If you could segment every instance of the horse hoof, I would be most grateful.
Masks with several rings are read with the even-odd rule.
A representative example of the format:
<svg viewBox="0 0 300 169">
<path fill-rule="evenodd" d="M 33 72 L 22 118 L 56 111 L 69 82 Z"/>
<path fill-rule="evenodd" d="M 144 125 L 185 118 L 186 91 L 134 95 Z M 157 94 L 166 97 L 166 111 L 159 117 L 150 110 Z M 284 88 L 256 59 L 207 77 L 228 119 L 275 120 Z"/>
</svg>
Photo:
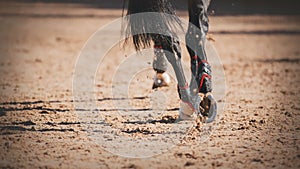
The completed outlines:
<svg viewBox="0 0 300 169">
<path fill-rule="evenodd" d="M 170 81 L 170 76 L 165 72 L 163 73 L 156 73 L 155 77 L 154 75 L 154 80 L 153 84 L 152 89 L 155 89 L 160 87 L 169 86 L 171 79 Z"/>
<path fill-rule="evenodd" d="M 217 103 L 214 98 L 211 92 L 206 94 L 200 94 L 202 98 L 202 100 L 200 104 L 200 110 L 202 115 L 206 118 L 205 121 L 206 123 L 210 123 L 214 121 L 217 115 Z"/>
</svg>

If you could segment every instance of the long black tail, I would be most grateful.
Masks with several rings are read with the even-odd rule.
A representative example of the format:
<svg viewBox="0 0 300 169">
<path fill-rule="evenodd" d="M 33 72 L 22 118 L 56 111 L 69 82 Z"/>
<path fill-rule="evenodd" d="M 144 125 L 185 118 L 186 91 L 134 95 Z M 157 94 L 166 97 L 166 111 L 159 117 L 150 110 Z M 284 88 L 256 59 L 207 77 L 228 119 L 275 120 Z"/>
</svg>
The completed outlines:
<svg viewBox="0 0 300 169">
<path fill-rule="evenodd" d="M 123 31 L 126 37 L 125 42 L 126 45 L 131 38 L 136 50 L 140 50 L 140 49 L 148 47 L 151 45 L 151 41 L 156 38 L 162 34 L 173 37 L 176 37 L 176 32 L 181 28 L 181 24 L 179 18 L 175 14 L 175 10 L 172 3 L 172 0 L 128 0 L 124 8 L 127 8 L 126 20 L 123 23 Z M 155 17 L 153 15 L 146 12 L 156 12 Z M 142 14 L 140 15 L 134 15 L 136 14 Z"/>
</svg>

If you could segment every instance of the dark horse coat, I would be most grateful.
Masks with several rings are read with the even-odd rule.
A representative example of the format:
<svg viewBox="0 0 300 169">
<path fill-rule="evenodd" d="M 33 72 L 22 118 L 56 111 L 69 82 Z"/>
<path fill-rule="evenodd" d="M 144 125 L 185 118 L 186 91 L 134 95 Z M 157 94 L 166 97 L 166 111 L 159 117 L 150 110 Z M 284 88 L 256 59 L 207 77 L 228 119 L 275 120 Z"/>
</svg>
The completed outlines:
<svg viewBox="0 0 300 169">
<path fill-rule="evenodd" d="M 172 0 L 127 0 L 127 17 L 127 25 L 125 25 L 126 29 L 125 31 L 127 36 L 133 35 L 133 42 L 137 50 L 144 48 L 150 45 L 151 40 L 155 40 L 156 36 L 148 33 L 155 29 L 158 32 L 166 32 L 172 36 L 176 36 L 176 29 L 181 28 L 181 24 L 180 21 L 176 15 L 174 7 Z M 188 4 L 189 12 L 189 21 L 197 27 L 201 29 L 207 34 L 208 28 L 208 23 L 207 10 L 210 0 L 186 0 Z M 144 17 L 129 17 L 133 14 L 145 13 L 146 12 L 157 12 L 158 14 L 156 18 L 148 18 L 149 15 L 144 15 Z M 141 32 L 143 29 L 143 33 L 132 35 L 136 32 Z"/>
<path fill-rule="evenodd" d="M 175 1 L 169 0 L 128 0 L 127 4 L 127 16 L 125 28 L 126 37 L 125 44 L 131 39 L 137 51 L 138 50 L 148 47 L 154 42 L 154 48 L 159 48 L 169 52 L 165 53 L 167 59 L 171 64 L 175 71 L 178 83 L 179 89 L 186 90 L 187 83 L 183 72 L 180 60 L 181 56 L 181 51 L 178 38 L 177 39 L 176 30 L 181 28 L 181 24 L 179 19 L 175 14 L 175 10 L 172 3 Z M 189 18 L 189 24 L 188 31 L 186 34 L 186 42 L 188 51 L 191 58 L 191 69 L 193 76 L 190 85 L 190 91 L 186 91 L 178 92 L 182 100 L 189 100 L 190 95 L 193 93 L 195 94 L 199 92 L 206 93 L 211 91 L 211 76 L 210 67 L 207 62 L 207 59 L 204 47 L 207 31 L 208 33 L 208 23 L 207 10 L 210 0 L 186 0 L 188 4 Z M 148 12 L 156 12 L 156 16 L 144 14 Z M 154 29 L 156 33 L 152 33 Z M 135 14 L 142 14 L 140 15 L 133 15 Z"/>
</svg>

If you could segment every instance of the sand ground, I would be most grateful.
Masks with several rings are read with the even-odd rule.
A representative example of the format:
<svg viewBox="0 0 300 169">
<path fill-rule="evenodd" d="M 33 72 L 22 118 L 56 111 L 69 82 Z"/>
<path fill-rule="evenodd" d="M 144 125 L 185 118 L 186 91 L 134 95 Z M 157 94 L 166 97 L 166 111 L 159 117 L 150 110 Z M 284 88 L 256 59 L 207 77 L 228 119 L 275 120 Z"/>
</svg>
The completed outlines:
<svg viewBox="0 0 300 169">
<path fill-rule="evenodd" d="M 110 145 L 101 145 L 94 141 L 83 128 L 82 119 L 75 113 L 72 89 L 72 81 L 77 57 L 81 49 L 90 36 L 99 28 L 109 23 L 121 15 L 121 10 L 100 9 L 71 4 L 28 3 L 0 3 L 0 37 L 1 41 L 0 80 L 0 168 L 7 168 L 300 168 L 299 134 L 300 124 L 299 74 L 300 70 L 300 16 L 265 15 L 233 16 L 212 16 L 210 32 L 215 40 L 213 44 L 219 55 L 225 72 L 226 84 L 225 97 L 218 100 L 224 107 L 208 140 L 200 143 L 189 139 L 185 145 L 181 142 L 164 152 L 149 158 L 127 158 L 106 151 L 103 146 L 119 145 L 117 137 L 107 139 L 105 144 L 110 141 Z M 114 100 L 110 93 L 112 72 L 127 52 L 115 47 L 108 54 L 111 59 L 102 63 L 95 82 L 96 103 L 109 119 L 112 125 L 128 137 L 139 140 L 162 134 L 166 127 L 175 126 L 172 121 L 176 116 L 179 105 L 174 78 L 170 87 L 158 90 L 168 95 L 168 120 L 159 119 L 153 124 L 124 123 L 124 119 L 120 118 L 110 106 Z M 150 102 L 148 97 L 151 93 L 152 71 L 148 70 L 133 78 L 129 91 L 132 106 L 139 110 L 139 114 L 150 114 L 152 110 L 148 108 Z M 188 64 L 187 51 L 183 49 L 183 63 Z M 158 140 L 156 147 L 163 149 L 164 141 Z M 105 39 L 99 47 L 104 46 L 109 39 Z M 124 147 L 131 149 L 130 144 L 123 143 Z M 182 11 L 182 17 L 187 18 Z M 178 137 L 174 134 L 169 137 Z M 134 67 L 136 63 L 128 66 Z"/>
</svg>

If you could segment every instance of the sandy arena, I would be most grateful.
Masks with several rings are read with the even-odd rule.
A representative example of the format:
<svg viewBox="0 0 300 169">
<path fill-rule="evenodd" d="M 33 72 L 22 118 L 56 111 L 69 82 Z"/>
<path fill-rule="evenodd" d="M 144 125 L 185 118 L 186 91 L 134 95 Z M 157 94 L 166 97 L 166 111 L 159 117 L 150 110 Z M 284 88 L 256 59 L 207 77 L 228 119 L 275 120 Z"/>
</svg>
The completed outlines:
<svg viewBox="0 0 300 169">
<path fill-rule="evenodd" d="M 223 105 L 212 132 L 207 141 L 197 142 L 197 136 L 185 138 L 166 149 L 165 138 L 177 140 L 183 135 L 179 133 L 163 134 L 168 128 L 176 128 L 176 120 L 179 104 L 175 80 L 173 77 L 170 87 L 162 88 L 157 91 L 151 91 L 153 72 L 150 68 L 132 77 L 128 91 L 132 110 L 124 110 L 132 114 L 130 120 L 116 112 L 123 108 L 115 109 L 112 105 L 117 101 L 122 101 L 123 97 L 117 98 L 110 93 L 112 86 L 127 82 L 125 77 L 114 84 L 111 78 L 118 65 L 133 51 L 129 46 L 125 51 L 117 45 L 106 54 L 111 59 L 103 61 L 96 74 L 93 96 L 97 98 L 95 102 L 110 126 L 119 130 L 118 136 L 107 135 L 105 143 L 101 144 L 89 137 L 83 121 L 75 111 L 87 112 L 82 109 L 75 109 L 74 105 L 77 101 L 84 104 L 90 101 L 83 97 L 73 101 L 73 78 L 77 57 L 90 36 L 100 28 L 118 18 L 122 15 L 122 9 L 94 8 L 76 3 L 0 2 L 0 37 L 1 41 L 0 84 L 0 168 L 300 168 L 300 101 L 299 97 L 300 85 L 300 15 L 228 15 L 210 17 L 210 36 L 215 40 L 210 42 L 218 53 L 225 73 L 226 89 L 223 97 L 218 99 L 219 104 Z M 129 158 L 112 153 L 103 147 L 118 147 L 113 151 L 124 151 L 135 148 L 126 141 L 118 139 L 119 135 L 137 141 L 149 140 L 153 137 L 162 138 L 154 141 L 157 155 L 145 158 Z M 164 93 L 166 97 L 166 112 L 156 117 L 155 110 L 151 108 L 151 96 L 161 97 L 154 92 Z M 189 65 L 188 53 L 182 44 L 184 64 Z M 98 44 L 94 49 L 104 48 L 110 38 L 102 40 L 103 44 Z M 178 11 L 181 17 L 187 20 L 186 11 Z M 104 129 L 102 123 L 96 123 L 99 130 Z M 128 67 L 135 67 L 137 63 L 131 62 Z"/>
</svg>

